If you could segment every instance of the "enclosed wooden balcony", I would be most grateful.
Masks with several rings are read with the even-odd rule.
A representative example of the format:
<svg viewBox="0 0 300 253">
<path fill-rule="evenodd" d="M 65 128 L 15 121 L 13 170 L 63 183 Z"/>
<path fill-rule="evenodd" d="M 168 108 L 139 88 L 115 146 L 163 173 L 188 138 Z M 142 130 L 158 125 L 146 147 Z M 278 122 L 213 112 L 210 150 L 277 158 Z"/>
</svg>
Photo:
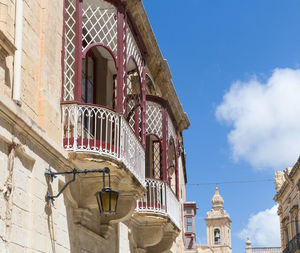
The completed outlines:
<svg viewBox="0 0 300 253">
<path fill-rule="evenodd" d="M 76 154 L 85 155 L 82 160 L 82 166 L 90 167 L 98 165 L 87 164 L 87 161 L 95 161 L 111 163 L 113 167 L 132 172 L 127 175 L 133 175 L 142 186 L 144 186 L 145 172 L 145 87 L 145 49 L 143 41 L 133 20 L 121 1 L 91 0 L 64 0 L 64 20 L 62 66 L 63 72 L 62 95 L 61 101 L 62 107 L 62 127 L 63 131 L 62 142 L 65 149 Z M 99 156 L 99 157 L 88 157 L 88 155 Z"/>
<path fill-rule="evenodd" d="M 152 214 L 162 214 L 170 218 L 179 229 L 180 226 L 180 220 L 179 212 L 180 208 L 178 200 L 178 146 L 176 126 L 174 122 L 172 113 L 170 109 L 167 101 L 159 97 L 147 95 L 146 102 L 146 142 L 145 171 L 147 192 L 142 199 L 138 200 L 136 212 L 149 212 Z"/>
<path fill-rule="evenodd" d="M 142 198 L 137 201 L 137 206 L 132 218 L 134 226 L 134 238 L 138 247 L 149 252 L 165 252 L 170 249 L 181 228 L 180 211 L 180 203 L 178 199 L 179 186 L 178 183 L 178 150 L 177 127 L 173 116 L 167 101 L 159 97 L 147 95 L 146 100 L 146 126 L 145 165 L 146 187 L 147 191 Z M 140 235 L 154 234 L 156 236 L 146 237 Z"/>
</svg>

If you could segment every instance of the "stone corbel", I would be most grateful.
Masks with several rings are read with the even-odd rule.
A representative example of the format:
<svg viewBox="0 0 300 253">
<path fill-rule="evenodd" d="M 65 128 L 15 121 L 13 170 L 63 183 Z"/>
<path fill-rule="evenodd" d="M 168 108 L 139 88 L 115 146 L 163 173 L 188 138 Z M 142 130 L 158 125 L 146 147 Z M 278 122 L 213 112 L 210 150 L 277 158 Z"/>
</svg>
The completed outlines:
<svg viewBox="0 0 300 253">
<path fill-rule="evenodd" d="M 86 226 L 91 220 L 92 212 L 90 210 L 82 208 L 77 208 L 73 210 L 73 222 L 76 224 L 80 224 L 84 226 Z"/>
<path fill-rule="evenodd" d="M 164 218 L 158 216 L 140 215 L 136 215 L 131 218 L 130 222 L 132 234 L 133 239 L 136 245 L 136 250 L 141 250 L 135 252 L 143 252 L 142 249 L 144 250 L 148 247 L 153 246 L 157 244 L 162 240 L 164 233 L 164 228 L 166 224 L 167 220 Z"/>
<path fill-rule="evenodd" d="M 147 248 L 147 252 L 150 253 L 166 253 L 170 252 L 170 250 L 177 237 L 179 233 L 178 231 L 165 231 L 165 232 L 162 239 L 157 245 L 150 247 Z"/>
</svg>

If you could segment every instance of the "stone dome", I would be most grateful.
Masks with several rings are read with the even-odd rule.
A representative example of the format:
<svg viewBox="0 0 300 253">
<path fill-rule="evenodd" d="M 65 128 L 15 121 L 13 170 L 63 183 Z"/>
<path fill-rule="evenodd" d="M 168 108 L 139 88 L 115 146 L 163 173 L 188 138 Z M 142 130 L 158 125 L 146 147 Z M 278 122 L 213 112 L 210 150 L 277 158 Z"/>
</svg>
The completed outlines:
<svg viewBox="0 0 300 253">
<path fill-rule="evenodd" d="M 223 207 L 224 201 L 222 197 L 219 193 L 219 191 L 218 187 L 216 187 L 216 191 L 213 197 L 211 203 L 212 201 L 213 207 Z"/>
</svg>

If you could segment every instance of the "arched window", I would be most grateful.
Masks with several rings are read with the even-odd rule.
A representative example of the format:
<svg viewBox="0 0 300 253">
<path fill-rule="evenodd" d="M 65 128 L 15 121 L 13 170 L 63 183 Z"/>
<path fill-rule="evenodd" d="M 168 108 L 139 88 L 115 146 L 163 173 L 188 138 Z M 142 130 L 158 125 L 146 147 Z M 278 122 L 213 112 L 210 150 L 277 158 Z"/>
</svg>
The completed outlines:
<svg viewBox="0 0 300 253">
<path fill-rule="evenodd" d="M 214 232 L 214 244 L 218 244 L 217 245 L 221 243 L 221 239 L 220 230 L 219 229 L 215 229 Z"/>
<path fill-rule="evenodd" d="M 101 46 L 93 46 L 86 52 L 85 57 L 82 62 L 82 71 L 81 94 L 81 102 L 85 103 L 101 105 L 107 107 L 111 109 L 115 109 L 116 89 L 116 76 L 117 72 L 113 56 L 111 54 L 107 49 Z"/>
<path fill-rule="evenodd" d="M 145 176 L 148 178 L 161 179 L 162 174 L 161 169 L 161 144 L 159 140 L 155 135 L 151 134 L 146 136 L 146 160 L 145 158 L 146 165 L 146 171 Z"/>
<path fill-rule="evenodd" d="M 117 72 L 114 58 L 111 52 L 103 46 L 99 45 L 95 45 L 87 49 L 84 56 L 82 59 L 82 69 L 81 92 L 81 103 L 86 104 L 98 105 L 114 110 L 115 108 L 116 76 Z M 109 144 L 115 142 L 116 132 L 116 127 L 115 118 L 110 116 L 109 113 L 100 112 L 97 107 L 91 106 L 89 107 L 81 107 L 80 113 L 82 128 L 80 131 L 81 135 L 81 145 L 87 145 L 86 139 L 91 140 L 88 144 L 94 146 L 94 149 L 104 146 L 107 148 L 114 149 L 115 147 Z"/>
</svg>

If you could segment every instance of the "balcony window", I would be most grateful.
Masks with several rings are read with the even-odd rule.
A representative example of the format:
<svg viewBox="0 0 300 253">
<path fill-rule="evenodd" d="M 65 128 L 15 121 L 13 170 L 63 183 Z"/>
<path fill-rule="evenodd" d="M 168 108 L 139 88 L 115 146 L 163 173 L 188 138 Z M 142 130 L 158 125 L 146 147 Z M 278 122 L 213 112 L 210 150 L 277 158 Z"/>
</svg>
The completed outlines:
<svg viewBox="0 0 300 253">
<path fill-rule="evenodd" d="M 220 245 L 219 244 L 221 243 L 220 230 L 219 229 L 215 229 L 214 232 L 214 244 Z"/>
<path fill-rule="evenodd" d="M 186 220 L 186 232 L 192 232 L 193 230 L 193 222 L 192 217 L 187 217 Z"/>
<path fill-rule="evenodd" d="M 154 135 L 148 135 L 146 138 L 146 177 L 151 178 L 157 179 L 161 179 L 161 174 L 162 176 L 161 169 L 161 146 L 160 142 L 156 136 Z"/>
<path fill-rule="evenodd" d="M 83 58 L 82 65 L 82 76 L 81 97 L 82 103 L 95 104 L 107 107 L 114 110 L 115 109 L 115 105 L 116 77 L 116 73 L 117 73 L 113 58 L 108 51 L 103 47 L 97 46 L 90 49 L 87 53 L 85 58 Z"/>
</svg>

